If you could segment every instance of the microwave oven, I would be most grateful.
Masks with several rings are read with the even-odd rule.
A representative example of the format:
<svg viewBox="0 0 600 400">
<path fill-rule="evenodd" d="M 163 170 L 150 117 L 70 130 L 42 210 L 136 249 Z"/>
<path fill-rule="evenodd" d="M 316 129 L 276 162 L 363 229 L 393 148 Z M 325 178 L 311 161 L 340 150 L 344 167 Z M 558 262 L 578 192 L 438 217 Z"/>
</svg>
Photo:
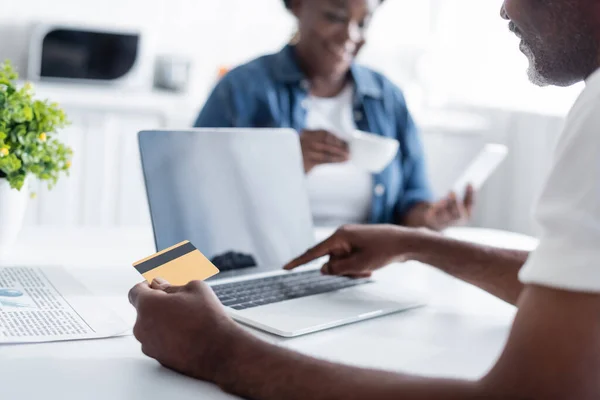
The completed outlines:
<svg viewBox="0 0 600 400">
<path fill-rule="evenodd" d="M 105 28 L 94 28 L 63 24 L 37 24 L 32 31 L 30 42 L 27 69 L 28 80 L 61 81 L 123 86 L 129 88 L 151 88 L 153 79 L 153 59 L 147 42 L 140 31 Z"/>
</svg>

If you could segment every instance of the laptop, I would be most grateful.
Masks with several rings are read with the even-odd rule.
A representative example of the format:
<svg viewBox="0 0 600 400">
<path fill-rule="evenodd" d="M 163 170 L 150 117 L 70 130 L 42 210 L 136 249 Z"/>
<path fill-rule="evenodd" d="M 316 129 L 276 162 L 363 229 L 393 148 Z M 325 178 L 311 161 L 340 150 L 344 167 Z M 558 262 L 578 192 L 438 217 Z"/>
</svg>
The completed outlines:
<svg viewBox="0 0 600 400">
<path fill-rule="evenodd" d="M 282 271 L 282 266 L 315 244 L 315 236 L 309 204 L 298 133 L 288 129 L 212 129 L 174 131 L 144 131 L 139 133 L 139 145 L 157 252 L 188 239 L 220 269 L 221 273 L 207 281 L 234 320 L 282 337 L 293 337 L 414 308 L 421 305 L 418 300 L 385 293 L 384 286 L 371 279 L 356 279 L 320 275 L 322 261 L 291 272 Z"/>
</svg>

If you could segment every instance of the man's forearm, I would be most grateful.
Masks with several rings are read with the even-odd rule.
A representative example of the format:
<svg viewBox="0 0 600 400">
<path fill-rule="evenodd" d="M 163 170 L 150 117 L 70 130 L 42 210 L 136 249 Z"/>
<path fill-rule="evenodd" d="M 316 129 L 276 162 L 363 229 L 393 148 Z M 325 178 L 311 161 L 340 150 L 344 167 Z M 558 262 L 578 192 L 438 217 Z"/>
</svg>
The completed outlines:
<svg viewBox="0 0 600 400">
<path fill-rule="evenodd" d="M 424 237 L 416 247 L 416 251 L 410 255 L 410 259 L 431 265 L 451 275 L 474 285 L 512 304 L 516 304 L 523 287 L 518 278 L 518 272 L 529 257 L 529 252 L 523 251 L 502 249 L 474 244 L 432 234 Z"/>
<path fill-rule="evenodd" d="M 478 381 L 431 379 L 338 365 L 298 354 L 261 341 L 240 329 L 232 338 L 226 352 L 219 359 L 223 361 L 215 365 L 214 381 L 226 391 L 254 400 L 327 400 L 332 399 L 357 400 L 361 399 L 372 400 L 466 400 L 581 399 L 597 399 L 600 391 L 596 372 L 600 366 L 600 347 L 597 339 L 600 326 L 596 317 L 600 309 L 600 300 L 597 295 L 562 291 L 540 287 L 531 286 L 524 289 L 517 315 L 503 353 L 489 374 Z"/>
<path fill-rule="evenodd" d="M 451 400 L 482 399 L 483 389 L 477 382 L 457 381 L 419 378 L 379 371 L 362 369 L 335 364 L 305 356 L 266 343 L 247 336 L 235 344 L 235 353 L 227 367 L 222 369 L 216 383 L 227 392 L 256 400 L 317 400 L 342 399 L 395 400 L 399 399 L 414 400 L 428 399 Z"/>
</svg>

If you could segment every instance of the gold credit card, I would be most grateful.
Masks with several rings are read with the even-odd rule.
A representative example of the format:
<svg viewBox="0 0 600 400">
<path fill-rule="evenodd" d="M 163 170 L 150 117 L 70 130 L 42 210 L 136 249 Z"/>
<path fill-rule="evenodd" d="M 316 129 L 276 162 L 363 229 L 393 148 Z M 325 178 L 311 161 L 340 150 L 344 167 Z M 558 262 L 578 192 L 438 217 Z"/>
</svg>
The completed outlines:
<svg viewBox="0 0 600 400">
<path fill-rule="evenodd" d="M 184 241 L 133 264 L 137 271 L 150 283 L 156 278 L 162 278 L 166 280 L 174 286 L 181 286 L 195 280 L 204 280 L 219 273 L 219 269 L 212 264 L 193 244 L 188 241 Z"/>
</svg>

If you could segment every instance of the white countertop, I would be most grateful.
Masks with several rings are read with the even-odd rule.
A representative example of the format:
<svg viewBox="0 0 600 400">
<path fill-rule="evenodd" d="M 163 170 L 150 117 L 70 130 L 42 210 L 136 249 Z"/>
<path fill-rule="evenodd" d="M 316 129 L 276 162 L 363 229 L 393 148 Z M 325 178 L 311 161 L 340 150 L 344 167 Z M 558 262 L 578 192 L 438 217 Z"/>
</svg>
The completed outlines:
<svg viewBox="0 0 600 400">
<path fill-rule="evenodd" d="M 201 107 L 192 95 L 184 92 L 179 93 L 155 89 L 127 88 L 109 84 L 91 84 L 56 82 L 45 82 L 34 82 L 36 97 L 43 99 L 51 99 L 67 109 L 81 109 L 102 112 L 111 111 L 121 113 L 149 113 L 162 115 L 171 119 L 184 116 L 186 120 L 190 119 Z"/>
<path fill-rule="evenodd" d="M 265 334 L 258 334 L 269 341 L 314 356 L 361 366 L 426 375 L 462 378 L 477 378 L 484 374 L 496 359 L 506 339 L 515 308 L 471 286 L 453 279 L 429 267 L 414 263 L 389 267 L 375 276 L 395 290 L 411 289 L 429 297 L 429 307 L 389 316 L 294 339 L 282 339 Z M 138 343 L 131 336 L 112 339 L 19 346 L 0 346 L 0 376 L 3 398 L 40 399 L 156 399 L 171 398 L 175 392 L 177 399 L 223 399 L 230 398 L 211 385 L 189 379 L 169 371 L 143 356 Z M 151 233 L 145 230 L 101 230 L 59 231 L 47 229 L 33 229 L 24 231 L 14 253 L 0 261 L 4 265 L 64 265 L 103 302 L 132 325 L 135 316 L 126 296 L 129 288 L 141 279 L 130 263 L 154 252 Z M 524 236 L 486 230 L 458 229 L 448 232 L 452 236 L 494 244 L 503 247 L 534 248 L 536 240 Z"/>
</svg>

